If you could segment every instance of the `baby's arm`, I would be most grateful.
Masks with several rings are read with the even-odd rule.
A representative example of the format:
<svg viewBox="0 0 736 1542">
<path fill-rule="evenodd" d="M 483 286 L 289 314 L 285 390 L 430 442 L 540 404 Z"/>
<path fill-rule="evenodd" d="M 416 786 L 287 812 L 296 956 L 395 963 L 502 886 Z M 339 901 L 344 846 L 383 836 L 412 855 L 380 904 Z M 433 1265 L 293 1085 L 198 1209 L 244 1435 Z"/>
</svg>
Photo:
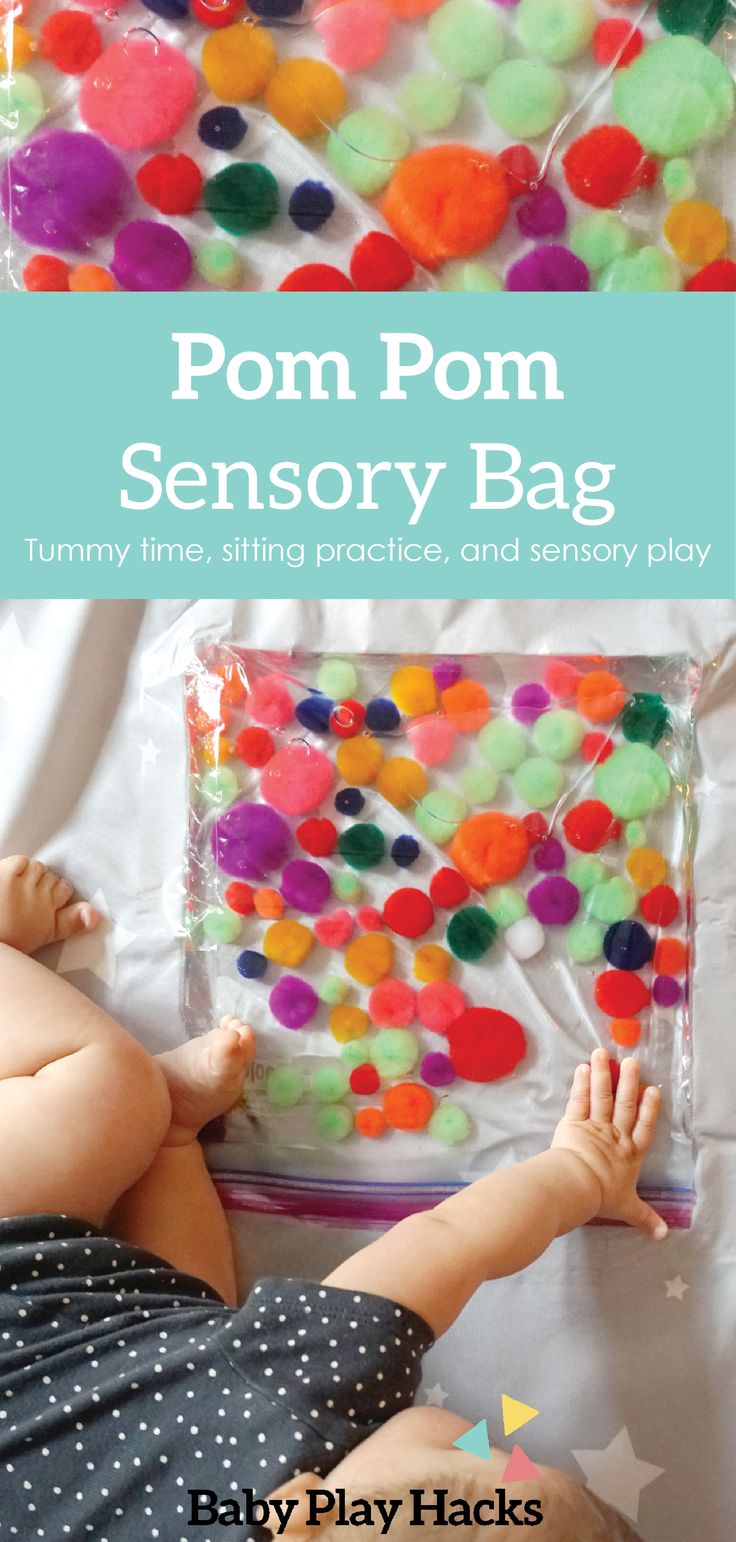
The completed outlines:
<svg viewBox="0 0 736 1542">
<path fill-rule="evenodd" d="M 623 1061 L 615 1104 L 612 1094 L 609 1060 L 606 1050 L 596 1050 L 591 1064 L 577 1067 L 568 1105 L 549 1151 L 472 1184 L 427 1213 L 413 1216 L 339 1266 L 324 1283 L 349 1289 L 371 1292 L 400 1302 L 422 1315 L 437 1336 L 447 1330 L 481 1282 L 518 1272 L 539 1256 L 555 1239 L 598 1216 L 636 1226 L 659 1240 L 667 1233 L 666 1225 L 635 1192 L 639 1171 L 653 1137 L 659 1111 L 658 1089 L 647 1087 L 639 1104 L 639 1065 L 633 1058 Z"/>
</svg>

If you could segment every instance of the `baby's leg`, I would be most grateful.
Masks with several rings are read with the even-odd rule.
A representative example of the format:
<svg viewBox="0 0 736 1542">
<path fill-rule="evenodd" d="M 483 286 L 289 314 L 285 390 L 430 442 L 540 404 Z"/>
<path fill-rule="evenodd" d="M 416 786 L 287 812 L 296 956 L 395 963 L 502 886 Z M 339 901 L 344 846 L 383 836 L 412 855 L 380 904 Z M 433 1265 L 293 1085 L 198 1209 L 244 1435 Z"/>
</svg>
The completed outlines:
<svg viewBox="0 0 736 1542">
<path fill-rule="evenodd" d="M 25 955 L 39 947 L 98 924 L 92 906 L 71 904 L 72 886 L 25 857 L 0 861 L 0 1214 L 66 1213 L 100 1225 L 121 1194 L 138 1180 L 151 1163 L 169 1126 L 171 1104 L 165 1076 L 147 1052 L 104 1012 L 60 978 Z"/>
</svg>

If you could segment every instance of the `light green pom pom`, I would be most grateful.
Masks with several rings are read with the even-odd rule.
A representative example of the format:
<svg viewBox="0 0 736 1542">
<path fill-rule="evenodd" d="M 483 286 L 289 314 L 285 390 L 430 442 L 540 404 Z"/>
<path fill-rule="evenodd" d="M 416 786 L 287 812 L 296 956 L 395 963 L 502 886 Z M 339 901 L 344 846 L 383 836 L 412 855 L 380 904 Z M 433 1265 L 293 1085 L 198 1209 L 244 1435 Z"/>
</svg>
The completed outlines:
<svg viewBox="0 0 736 1542">
<path fill-rule="evenodd" d="M 607 871 L 602 861 L 596 856 L 586 854 L 576 859 L 570 863 L 567 873 L 570 881 L 584 894 L 588 892 L 605 879 Z"/>
<path fill-rule="evenodd" d="M 427 26 L 427 41 L 431 52 L 443 69 L 463 80 L 484 80 L 501 60 L 504 49 L 504 35 L 500 22 L 485 0 L 447 0 L 430 16 Z"/>
<path fill-rule="evenodd" d="M 721 59 L 698 39 L 682 35 L 664 38 L 649 44 L 629 66 L 614 72 L 613 103 L 618 120 L 637 137 L 647 151 L 669 158 L 686 155 L 699 144 L 724 136 L 734 112 L 736 89 L 729 73 Z"/>
<path fill-rule="evenodd" d="M 209 940 L 225 944 L 231 944 L 238 940 L 241 934 L 241 918 L 231 910 L 212 910 L 206 913 L 202 919 L 202 929 L 205 935 Z"/>
<path fill-rule="evenodd" d="M 297 1067 L 289 1065 L 281 1065 L 270 1070 L 267 1077 L 265 1091 L 268 1102 L 275 1106 L 284 1108 L 295 1106 L 302 1100 L 305 1090 L 305 1080 L 303 1074 Z"/>
<path fill-rule="evenodd" d="M 638 819 L 651 810 L 662 806 L 668 798 L 671 784 L 669 771 L 661 757 L 646 744 L 632 743 L 618 747 L 608 759 L 597 767 L 594 776 L 595 795 L 610 808 L 615 817 L 627 820 Z"/>
<path fill-rule="evenodd" d="M 340 1047 L 340 1057 L 351 1070 L 370 1059 L 369 1049 L 361 1035 L 361 1038 L 348 1041 Z"/>
<path fill-rule="evenodd" d="M 348 980 L 339 976 L 326 976 L 321 982 L 318 988 L 319 999 L 324 1003 L 334 1005 L 344 1002 L 348 996 L 351 988 Z"/>
<path fill-rule="evenodd" d="M 208 283 L 219 288 L 231 290 L 239 287 L 243 274 L 243 264 L 238 251 L 227 241 L 216 237 L 202 243 L 195 255 L 195 267 L 200 276 Z"/>
<path fill-rule="evenodd" d="M 444 1103 L 435 1110 L 429 1121 L 428 1130 L 430 1137 L 448 1145 L 458 1144 L 467 1138 L 471 1131 L 472 1125 L 470 1118 L 466 1111 L 459 1106 L 448 1103 Z"/>
<path fill-rule="evenodd" d="M 646 845 L 647 841 L 646 829 L 643 823 L 639 820 L 632 820 L 625 827 L 625 837 L 626 843 L 629 849 L 634 850 Z"/>
<path fill-rule="evenodd" d="M 314 1073 L 312 1081 L 312 1088 L 313 1094 L 317 1100 L 323 1103 L 338 1103 L 349 1091 L 349 1074 L 345 1067 L 336 1062 L 318 1068 Z"/>
<path fill-rule="evenodd" d="M 552 66 L 537 59 L 512 59 L 500 64 L 488 81 L 485 93 L 486 106 L 490 117 L 513 139 L 530 139 L 545 133 L 557 123 L 564 109 L 567 93 L 565 82 Z"/>
<path fill-rule="evenodd" d="M 520 799 L 532 809 L 543 809 L 555 803 L 561 795 L 565 786 L 565 772 L 559 764 L 541 757 L 528 757 L 517 769 L 514 779 L 515 788 Z"/>
<path fill-rule="evenodd" d="M 578 750 L 584 736 L 585 729 L 579 714 L 563 708 L 542 714 L 537 720 L 532 731 L 532 737 L 535 747 L 541 755 L 557 761 L 566 760 Z"/>
<path fill-rule="evenodd" d="M 411 141 L 404 123 L 396 116 L 380 108 L 365 107 L 348 114 L 328 137 L 327 148 L 328 157 L 334 169 L 350 187 L 363 196 L 369 197 L 383 189 L 392 177 L 396 164 L 408 153 Z"/>
<path fill-rule="evenodd" d="M 238 795 L 239 787 L 238 779 L 234 772 L 228 767 L 220 767 L 208 771 L 202 779 L 202 794 L 211 805 L 224 808 L 228 807 Z"/>
<path fill-rule="evenodd" d="M 572 250 L 594 273 L 606 268 L 614 261 L 630 252 L 635 244 L 632 233 L 620 217 L 608 210 L 600 210 L 583 217 L 571 227 L 569 241 Z"/>
<path fill-rule="evenodd" d="M 417 132 L 435 133 L 449 127 L 457 116 L 462 96 L 462 87 L 460 82 L 433 71 L 427 71 L 409 77 L 403 84 L 398 92 L 397 103 L 413 130 Z"/>
<path fill-rule="evenodd" d="M 504 292 L 504 281 L 494 272 L 481 263 L 475 262 L 457 262 L 447 264 L 443 270 L 440 282 L 440 288 L 447 292 Z"/>
<path fill-rule="evenodd" d="M 592 890 L 587 903 L 591 916 L 607 926 L 631 916 L 637 908 L 638 896 L 636 888 L 629 880 L 619 876 L 615 876 L 595 886 Z"/>
<path fill-rule="evenodd" d="M 340 899 L 350 902 L 356 902 L 362 897 L 363 887 L 361 880 L 353 872 L 338 872 L 333 876 L 332 885 L 333 891 Z"/>
<path fill-rule="evenodd" d="M 419 1052 L 417 1041 L 413 1033 L 405 1029 L 384 1029 L 379 1032 L 373 1042 L 369 1047 L 370 1057 L 381 1077 L 390 1078 L 402 1077 L 408 1074 L 416 1064 Z"/>
<path fill-rule="evenodd" d="M 45 107 L 42 91 L 35 79 L 21 70 L 11 74 L 0 76 L 0 121 L 8 144 L 18 143 L 26 139 L 44 119 Z"/>
<path fill-rule="evenodd" d="M 693 166 L 690 160 L 684 157 L 677 157 L 665 162 L 662 173 L 662 185 L 666 196 L 669 202 L 674 203 L 694 198 L 697 190 L 697 182 Z"/>
<path fill-rule="evenodd" d="M 601 956 L 603 948 L 604 928 L 594 920 L 582 920 L 572 925 L 567 934 L 567 945 L 570 956 L 575 962 L 582 963 L 591 962 Z"/>
<path fill-rule="evenodd" d="M 480 732 L 477 742 L 478 750 L 489 765 L 499 772 L 515 771 L 528 754 L 528 742 L 525 734 L 520 725 L 508 719 L 499 718 L 491 721 Z"/>
<path fill-rule="evenodd" d="M 529 912 L 526 900 L 522 893 L 513 887 L 501 886 L 490 890 L 484 900 L 485 907 L 498 927 L 505 929 L 524 917 Z"/>
<path fill-rule="evenodd" d="M 516 13 L 517 35 L 527 50 L 554 64 L 565 62 L 579 55 L 588 45 L 595 29 L 597 16 L 594 0 L 521 0 Z"/>
<path fill-rule="evenodd" d="M 468 812 L 468 806 L 464 799 L 446 788 L 437 788 L 426 795 L 417 806 L 415 813 L 416 822 L 424 835 L 438 845 L 443 846 L 449 843 L 456 833 L 459 824 Z"/>
<path fill-rule="evenodd" d="M 617 258 L 604 270 L 597 283 L 597 289 L 602 292 L 677 292 L 683 287 L 681 271 L 675 259 L 669 254 L 653 246 L 643 246 L 637 251 Z"/>
<path fill-rule="evenodd" d="M 337 702 L 354 697 L 358 682 L 357 672 L 354 665 L 348 659 L 330 657 L 323 660 L 317 674 L 317 689 L 328 698 Z"/>
<path fill-rule="evenodd" d="M 345 1139 L 351 1132 L 353 1128 L 353 1115 L 350 1109 L 340 1104 L 326 1104 L 317 1109 L 314 1116 L 315 1127 L 319 1136 L 328 1143 L 336 1143 Z"/>
<path fill-rule="evenodd" d="M 459 783 L 462 794 L 470 805 L 482 805 L 490 803 L 495 796 L 498 789 L 499 777 L 497 773 L 488 766 L 469 766 L 460 776 Z"/>
</svg>

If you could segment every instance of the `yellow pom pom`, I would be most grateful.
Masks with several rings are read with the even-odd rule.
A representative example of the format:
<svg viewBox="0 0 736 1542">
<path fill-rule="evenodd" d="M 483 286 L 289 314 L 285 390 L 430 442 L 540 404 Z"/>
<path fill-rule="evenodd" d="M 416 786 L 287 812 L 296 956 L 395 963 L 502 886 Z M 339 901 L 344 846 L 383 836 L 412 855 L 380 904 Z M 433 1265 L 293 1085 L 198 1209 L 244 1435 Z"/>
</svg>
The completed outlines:
<svg viewBox="0 0 736 1542">
<path fill-rule="evenodd" d="M 344 114 L 347 103 L 346 93 L 341 79 L 332 67 L 317 59 L 304 57 L 290 59 L 281 64 L 269 84 L 265 98 L 266 107 L 282 126 L 298 139 L 309 139 L 323 132 Z"/>
<path fill-rule="evenodd" d="M 728 225 L 721 212 L 713 205 L 697 200 L 684 200 L 673 205 L 666 217 L 663 228 L 666 239 L 679 259 L 684 263 L 699 267 L 712 262 L 722 255 L 728 245 Z"/>
<path fill-rule="evenodd" d="M 397 669 L 390 679 L 389 690 L 390 696 L 401 712 L 413 717 L 433 712 L 438 708 L 439 696 L 435 680 L 430 670 L 424 666 L 408 665 Z"/>
<path fill-rule="evenodd" d="M 426 791 L 428 783 L 425 771 L 417 762 L 407 757 L 394 757 L 385 761 L 381 768 L 376 780 L 377 791 L 396 808 L 402 808 L 418 803 Z"/>
<path fill-rule="evenodd" d="M 369 1017 L 366 1011 L 358 1007 L 347 1005 L 337 1005 L 331 1009 L 329 1016 L 329 1025 L 331 1033 L 338 1043 L 344 1044 L 362 1036 L 366 1031 L 369 1025 Z"/>
<path fill-rule="evenodd" d="M 448 951 L 438 944 L 428 943 L 420 946 L 415 955 L 413 965 L 413 972 L 416 978 L 425 983 L 429 983 L 448 978 L 452 965 L 452 958 Z"/>
<path fill-rule="evenodd" d="M 653 848 L 641 847 L 633 850 L 629 855 L 626 862 L 626 868 L 631 878 L 639 889 L 646 892 L 663 883 L 667 872 L 667 863 L 661 854 Z"/>
<path fill-rule="evenodd" d="M 202 70 L 210 90 L 221 102 L 250 102 L 262 96 L 277 66 L 277 53 L 271 34 L 265 27 L 243 21 L 228 27 L 211 31 L 204 44 L 202 52 Z"/>
<path fill-rule="evenodd" d="M 12 26 L 11 43 L 10 49 L 6 48 L 7 36 L 0 35 L 0 72 L 4 73 L 10 69 L 23 69 L 31 60 L 36 50 L 36 42 L 30 31 L 16 21 Z"/>
<path fill-rule="evenodd" d="M 344 956 L 345 969 L 350 976 L 359 983 L 368 986 L 373 986 L 390 974 L 393 966 L 394 949 L 391 939 L 378 933 L 374 933 L 358 937 L 349 943 Z"/>
<path fill-rule="evenodd" d="M 355 786 L 367 785 L 374 782 L 383 762 L 383 752 L 378 740 L 367 735 L 357 735 L 356 737 L 342 741 L 336 753 L 336 761 L 341 777 L 349 784 Z"/>
<path fill-rule="evenodd" d="M 262 946 L 265 957 L 272 962 L 287 968 L 295 968 L 304 962 L 313 947 L 314 939 L 310 930 L 300 923 L 290 919 L 275 921 L 265 933 Z"/>
</svg>

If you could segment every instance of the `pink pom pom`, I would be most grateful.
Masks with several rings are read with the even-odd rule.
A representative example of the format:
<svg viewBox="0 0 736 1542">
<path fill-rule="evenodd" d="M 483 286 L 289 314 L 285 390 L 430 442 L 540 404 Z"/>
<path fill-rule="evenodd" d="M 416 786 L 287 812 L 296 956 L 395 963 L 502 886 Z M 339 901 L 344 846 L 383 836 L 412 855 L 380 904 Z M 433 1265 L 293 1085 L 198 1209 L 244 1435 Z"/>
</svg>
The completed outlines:
<svg viewBox="0 0 736 1542">
<path fill-rule="evenodd" d="M 195 71 L 184 54 L 161 39 L 133 31 L 107 48 L 84 75 L 79 94 L 79 111 L 86 126 L 107 142 L 124 149 L 143 149 L 169 140 L 182 124 L 195 101 L 197 85 Z"/>
<path fill-rule="evenodd" d="M 350 72 L 368 68 L 380 60 L 387 48 L 391 23 L 391 12 L 384 0 L 344 0 L 335 6 L 334 0 L 322 0 L 315 10 L 315 28 L 322 39 L 326 58 L 335 67 Z"/>
</svg>

